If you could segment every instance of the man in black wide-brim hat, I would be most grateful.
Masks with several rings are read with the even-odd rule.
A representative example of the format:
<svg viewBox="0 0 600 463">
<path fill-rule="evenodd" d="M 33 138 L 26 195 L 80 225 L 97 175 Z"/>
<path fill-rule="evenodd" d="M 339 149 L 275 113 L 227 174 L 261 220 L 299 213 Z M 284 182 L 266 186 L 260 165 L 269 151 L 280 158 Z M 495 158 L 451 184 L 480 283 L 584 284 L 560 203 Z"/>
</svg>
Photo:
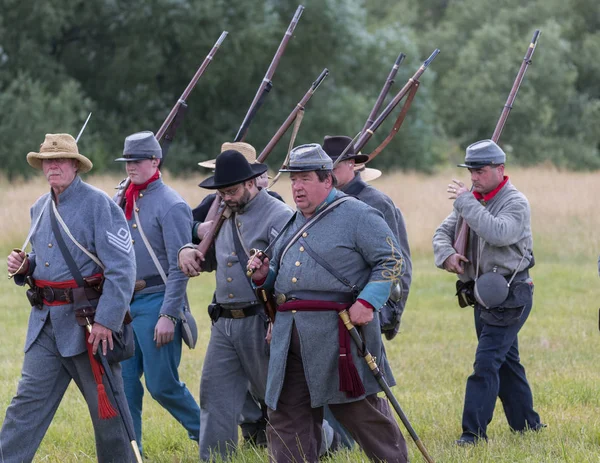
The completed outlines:
<svg viewBox="0 0 600 463">
<path fill-rule="evenodd" d="M 232 212 L 231 216 L 224 222 L 216 239 L 213 252 L 204 256 L 191 244 L 181 249 L 179 255 L 179 267 L 190 276 L 196 276 L 202 271 L 216 271 L 216 303 L 210 305 L 210 314 L 213 324 L 202 371 L 200 393 L 201 420 L 200 439 L 200 459 L 205 461 L 220 455 L 225 459 L 230 452 L 234 451 L 238 441 L 237 423 L 242 411 L 248 389 L 258 400 L 264 400 L 268 365 L 268 346 L 265 339 L 267 333 L 268 321 L 263 305 L 258 301 L 246 274 L 247 252 L 252 248 L 265 249 L 292 215 L 292 210 L 282 202 L 269 195 L 266 190 L 257 188 L 256 178 L 267 171 L 267 166 L 259 163 L 250 164 L 238 150 L 226 150 L 216 158 L 215 175 L 206 179 L 198 186 L 217 191 Z"/>
</svg>

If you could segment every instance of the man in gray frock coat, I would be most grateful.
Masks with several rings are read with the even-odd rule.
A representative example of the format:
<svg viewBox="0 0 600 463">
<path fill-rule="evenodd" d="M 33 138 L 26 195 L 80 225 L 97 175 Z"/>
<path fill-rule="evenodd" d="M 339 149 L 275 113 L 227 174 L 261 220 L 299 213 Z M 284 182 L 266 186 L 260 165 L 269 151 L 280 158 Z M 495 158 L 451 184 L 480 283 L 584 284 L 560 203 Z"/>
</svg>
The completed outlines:
<svg viewBox="0 0 600 463">
<path fill-rule="evenodd" d="M 348 309 L 353 323 L 360 327 L 368 349 L 377 359 L 379 367 L 390 384 L 395 384 L 382 344 L 378 311 L 388 298 L 392 282 L 398 277 L 402 264 L 402 253 L 394 235 L 379 212 L 364 203 L 337 191 L 332 173 L 332 161 L 318 144 L 296 146 L 291 152 L 289 164 L 280 171 L 290 172 L 293 197 L 298 209 L 294 217 L 278 237 L 270 258 L 252 258 L 247 266 L 254 271 L 253 280 L 259 288 L 274 288 L 278 308 L 273 330 L 266 399 L 269 410 L 268 440 L 271 462 L 318 461 L 324 405 L 328 404 L 332 413 L 373 461 L 407 462 L 406 444 L 386 400 L 376 397 L 381 388 L 352 343 L 338 315 L 339 310 Z"/>
<path fill-rule="evenodd" d="M 131 420 L 127 406 L 122 409 L 123 416 L 100 420 L 99 399 L 108 399 L 114 408 L 115 399 L 109 387 L 96 383 L 90 357 L 100 348 L 105 352 L 113 346 L 112 332 L 121 329 L 133 290 L 135 278 L 135 258 L 127 225 L 123 213 L 108 195 L 82 181 L 78 175 L 92 169 L 91 161 L 79 153 L 74 137 L 66 134 L 47 134 L 39 152 L 28 153 L 27 160 L 32 167 L 43 171 L 52 189 L 31 207 L 31 253 L 13 251 L 7 258 L 8 270 L 18 285 L 24 285 L 26 278 L 40 298 L 31 309 L 22 372 L 16 394 L 7 410 L 0 435 L 0 461 L 7 463 L 30 462 L 37 450 L 70 382 L 74 380 L 88 405 L 95 432 L 97 457 L 99 462 L 122 462 L 135 461 L 123 423 Z M 76 320 L 73 301 L 73 290 L 77 285 L 59 246 L 51 225 L 52 210 L 65 224 L 58 229 L 83 278 L 104 276 L 103 288 L 97 304 L 95 320 L 89 337 Z M 115 390 L 123 401 L 124 395 L 120 364 L 113 364 L 112 369 Z M 72 239 L 77 241 L 83 249 L 79 248 Z M 68 237 L 65 226 L 73 238 Z"/>
</svg>

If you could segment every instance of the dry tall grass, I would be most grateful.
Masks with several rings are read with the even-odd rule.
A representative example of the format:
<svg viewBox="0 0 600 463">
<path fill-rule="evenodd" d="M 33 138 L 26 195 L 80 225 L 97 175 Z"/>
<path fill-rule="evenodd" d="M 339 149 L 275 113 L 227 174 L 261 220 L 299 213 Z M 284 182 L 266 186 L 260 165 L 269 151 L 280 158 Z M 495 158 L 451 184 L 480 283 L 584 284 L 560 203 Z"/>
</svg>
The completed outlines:
<svg viewBox="0 0 600 463">
<path fill-rule="evenodd" d="M 511 181 L 527 196 L 531 204 L 535 249 L 551 258 L 562 259 L 572 256 L 587 258 L 597 255 L 600 250 L 600 216 L 597 212 L 596 198 L 600 196 L 600 183 L 596 179 L 599 174 L 566 172 L 547 167 L 509 170 Z M 431 253 L 431 238 L 435 229 L 452 208 L 452 203 L 447 199 L 446 186 L 452 178 L 458 178 L 468 183 L 468 171 L 456 168 L 431 176 L 415 173 L 390 173 L 375 181 L 373 185 L 388 194 L 401 209 L 406 219 L 412 252 L 421 255 Z M 0 229 L 3 245 L 21 246 L 29 226 L 29 206 L 49 189 L 42 175 L 34 180 L 13 184 L 1 180 L 2 202 Z M 192 205 L 198 204 L 208 191 L 196 187 L 203 175 L 188 179 L 174 179 L 167 173 L 164 180 L 172 186 Z M 112 195 L 120 176 L 87 176 L 86 181 Z M 292 204 L 287 178 L 283 177 L 273 188 L 287 200 L 288 204 Z"/>
</svg>

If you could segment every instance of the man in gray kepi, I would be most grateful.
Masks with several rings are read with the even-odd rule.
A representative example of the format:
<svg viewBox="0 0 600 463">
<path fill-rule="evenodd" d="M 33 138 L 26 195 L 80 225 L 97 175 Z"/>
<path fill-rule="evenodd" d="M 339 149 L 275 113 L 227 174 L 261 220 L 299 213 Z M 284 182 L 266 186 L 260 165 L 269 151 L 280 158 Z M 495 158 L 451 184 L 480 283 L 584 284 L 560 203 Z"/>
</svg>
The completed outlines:
<svg viewBox="0 0 600 463">
<path fill-rule="evenodd" d="M 123 423 L 132 421 L 126 406 L 118 407 L 113 392 L 123 400 L 124 395 L 120 364 L 111 365 L 112 387 L 103 381 L 102 369 L 95 355 L 99 348 L 105 353 L 113 347 L 113 333 L 121 330 L 134 286 L 135 258 L 126 221 L 121 210 L 105 193 L 83 182 L 78 174 L 91 171 L 92 162 L 80 153 L 74 138 L 67 134 L 47 134 L 39 152 L 30 152 L 26 160 L 33 168 L 43 171 L 51 190 L 36 201 L 31 210 L 32 223 L 30 233 L 32 253 L 12 251 L 7 260 L 9 274 L 14 276 L 15 283 L 22 286 L 26 282 L 32 287 L 28 292 L 31 310 L 27 332 L 22 372 L 16 394 L 7 410 L 0 434 L 0 462 L 31 462 L 70 383 L 74 380 L 89 408 L 95 433 L 97 458 L 99 462 L 135 461 Z M 78 322 L 74 310 L 78 305 L 96 308 L 90 336 Z M 123 415 L 117 418 L 115 407 L 121 408 Z M 80 295 L 85 302 L 79 305 Z"/>
<path fill-rule="evenodd" d="M 519 357 L 518 334 L 528 317 L 532 307 L 533 283 L 527 270 L 533 266 L 532 236 L 530 221 L 530 207 L 526 197 L 515 188 L 504 174 L 505 154 L 499 146 L 491 140 L 482 140 L 467 147 L 464 167 L 470 171 L 473 188 L 472 194 L 462 182 L 455 180 L 448 187 L 449 198 L 454 200 L 454 210 L 437 229 L 432 240 L 436 267 L 458 275 L 457 292 L 460 306 L 473 305 L 478 344 L 473 371 L 467 382 L 462 423 L 463 432 L 456 444 L 469 445 L 487 437 L 487 426 L 492 420 L 496 399 L 500 397 L 510 428 L 515 431 L 537 430 L 544 427 L 533 407 L 532 393 Z M 455 242 L 463 220 L 469 227 L 467 246 L 463 255 L 457 251 Z"/>
<path fill-rule="evenodd" d="M 397 278 L 402 266 L 402 255 L 396 239 L 379 212 L 364 203 L 337 191 L 332 170 L 332 161 L 318 144 L 296 146 L 290 153 L 290 163 L 280 171 L 290 173 L 292 192 L 298 210 L 289 225 L 278 237 L 271 256 L 263 261 L 255 256 L 247 265 L 255 271 L 252 279 L 260 288 L 274 288 L 278 305 L 273 330 L 266 399 L 269 411 L 268 441 L 271 461 L 279 463 L 297 461 L 317 462 L 324 405 L 329 405 L 331 411 L 373 461 L 407 462 L 406 444 L 386 400 L 376 397 L 381 388 L 363 358 L 358 353 L 338 315 L 339 310 L 348 309 L 352 323 L 361 327 L 367 349 L 377 358 L 378 365 L 390 384 L 395 384 L 382 344 L 378 311 L 388 298 L 392 282 Z"/>
<path fill-rule="evenodd" d="M 177 250 L 191 239 L 192 216 L 190 207 L 177 192 L 163 183 L 159 169 L 163 150 L 151 131 L 143 131 L 129 136 L 125 139 L 123 157 L 116 160 L 126 163 L 126 170 L 131 182 L 125 193 L 125 216 L 128 223 L 136 258 L 136 284 L 131 306 L 136 345 L 134 357 L 123 362 L 123 377 L 128 404 L 133 420 L 138 445 L 142 448 L 142 408 L 144 388 L 141 382 L 142 374 L 149 392 L 186 430 L 190 439 L 198 441 L 200 432 L 200 409 L 193 396 L 179 377 L 178 371 L 182 350 L 182 329 L 186 320 L 185 307 L 188 278 L 178 267 Z"/>
</svg>

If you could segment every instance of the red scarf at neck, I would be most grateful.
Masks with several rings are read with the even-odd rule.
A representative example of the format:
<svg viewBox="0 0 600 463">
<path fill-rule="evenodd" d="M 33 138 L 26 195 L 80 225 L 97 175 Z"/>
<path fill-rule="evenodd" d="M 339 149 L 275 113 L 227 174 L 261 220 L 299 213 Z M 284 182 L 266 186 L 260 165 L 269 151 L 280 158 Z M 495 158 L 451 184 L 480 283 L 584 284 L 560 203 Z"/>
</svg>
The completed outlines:
<svg viewBox="0 0 600 463">
<path fill-rule="evenodd" d="M 476 199 L 480 201 L 482 200 L 486 202 L 490 201 L 505 185 L 508 182 L 509 178 L 508 176 L 504 176 L 503 180 L 495 189 L 488 193 L 484 195 L 480 193 L 474 191 L 473 194 Z"/>
<path fill-rule="evenodd" d="M 126 200 L 125 211 L 126 219 L 129 220 L 132 218 L 134 199 L 137 196 L 138 192 L 147 188 L 149 184 L 157 180 L 160 176 L 160 171 L 157 169 L 156 173 L 149 179 L 145 183 L 137 185 L 132 183 L 131 182 L 125 194 Z"/>
</svg>

